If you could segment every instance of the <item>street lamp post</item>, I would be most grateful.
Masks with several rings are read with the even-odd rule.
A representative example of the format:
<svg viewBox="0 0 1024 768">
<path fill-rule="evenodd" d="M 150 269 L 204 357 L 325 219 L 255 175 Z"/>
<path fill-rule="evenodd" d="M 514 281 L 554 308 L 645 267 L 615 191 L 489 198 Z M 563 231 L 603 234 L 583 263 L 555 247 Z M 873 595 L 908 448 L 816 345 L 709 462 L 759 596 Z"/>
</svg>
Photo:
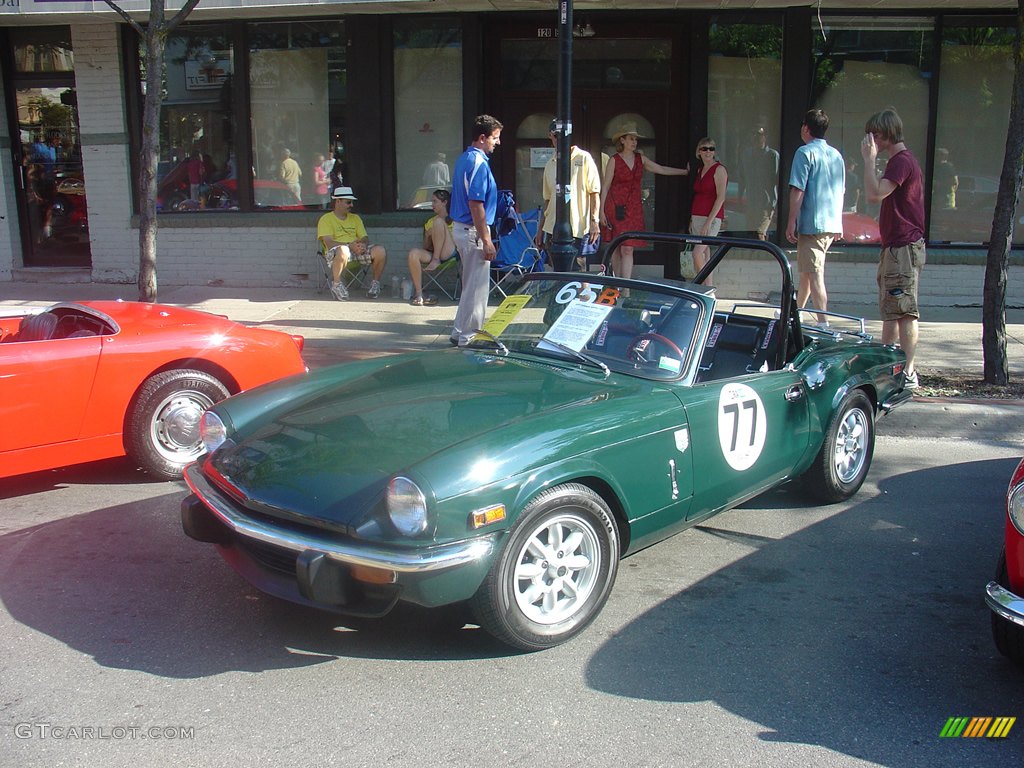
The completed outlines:
<svg viewBox="0 0 1024 768">
<path fill-rule="evenodd" d="M 570 180 L 570 137 L 572 133 L 571 108 L 572 53 L 573 41 L 573 21 L 572 0 L 558 0 L 559 31 L 558 94 L 557 99 L 556 142 L 555 220 L 551 248 L 551 257 L 553 264 L 574 264 L 577 253 L 569 220 Z"/>
</svg>

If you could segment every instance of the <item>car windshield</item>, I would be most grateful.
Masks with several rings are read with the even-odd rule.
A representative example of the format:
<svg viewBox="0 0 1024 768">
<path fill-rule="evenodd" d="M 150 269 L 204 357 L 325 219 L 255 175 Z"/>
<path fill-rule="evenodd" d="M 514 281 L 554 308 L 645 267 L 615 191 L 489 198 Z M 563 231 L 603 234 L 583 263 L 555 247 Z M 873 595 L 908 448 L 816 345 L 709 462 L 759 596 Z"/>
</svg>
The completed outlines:
<svg viewBox="0 0 1024 768">
<path fill-rule="evenodd" d="M 612 372 L 665 380 L 677 379 L 689 368 L 696 334 L 705 304 L 701 295 L 678 287 L 641 284 L 596 275 L 592 277 L 565 275 L 542 276 L 533 273 L 491 313 L 483 328 L 470 343 L 475 347 L 492 348 L 501 354 L 522 354 L 560 359 L 591 367 L 607 375 Z"/>
</svg>

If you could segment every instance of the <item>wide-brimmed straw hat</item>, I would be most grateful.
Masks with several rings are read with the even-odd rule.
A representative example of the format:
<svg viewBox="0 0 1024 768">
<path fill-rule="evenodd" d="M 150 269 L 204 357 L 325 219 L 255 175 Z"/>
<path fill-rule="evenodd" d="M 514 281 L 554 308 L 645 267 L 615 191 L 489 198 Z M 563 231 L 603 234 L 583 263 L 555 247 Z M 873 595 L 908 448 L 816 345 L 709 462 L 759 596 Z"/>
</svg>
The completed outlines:
<svg viewBox="0 0 1024 768">
<path fill-rule="evenodd" d="M 625 135 L 633 134 L 639 138 L 647 138 L 639 133 L 637 125 L 634 121 L 629 121 L 622 124 L 612 135 L 612 141 L 616 142 Z"/>
</svg>

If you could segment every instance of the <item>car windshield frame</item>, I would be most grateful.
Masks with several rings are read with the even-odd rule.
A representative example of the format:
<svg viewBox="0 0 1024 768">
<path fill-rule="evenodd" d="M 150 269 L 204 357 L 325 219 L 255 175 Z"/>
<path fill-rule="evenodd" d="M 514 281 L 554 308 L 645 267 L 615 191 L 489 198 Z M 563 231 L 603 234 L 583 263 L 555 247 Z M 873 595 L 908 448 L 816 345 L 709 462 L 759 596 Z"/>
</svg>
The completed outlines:
<svg viewBox="0 0 1024 768">
<path fill-rule="evenodd" d="M 537 358 L 589 369 L 606 378 L 613 373 L 660 381 L 685 380 L 699 357 L 700 340 L 715 306 L 709 289 L 667 281 L 642 281 L 596 275 L 568 273 L 530 273 L 509 293 L 470 342 L 469 348 L 491 350 L 502 356 Z"/>
</svg>

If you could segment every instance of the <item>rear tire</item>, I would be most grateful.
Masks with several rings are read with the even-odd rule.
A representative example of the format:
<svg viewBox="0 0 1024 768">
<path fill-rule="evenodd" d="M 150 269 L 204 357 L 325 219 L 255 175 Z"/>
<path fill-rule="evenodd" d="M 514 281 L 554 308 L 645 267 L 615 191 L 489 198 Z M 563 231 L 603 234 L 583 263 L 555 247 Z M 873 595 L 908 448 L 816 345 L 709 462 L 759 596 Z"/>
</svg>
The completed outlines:
<svg viewBox="0 0 1024 768">
<path fill-rule="evenodd" d="M 585 629 L 599 613 L 608 598 L 616 576 L 619 558 L 619 540 L 617 526 L 607 505 L 601 497 L 588 487 L 577 484 L 565 484 L 541 492 L 527 506 L 510 531 L 505 544 L 480 588 L 471 600 L 471 606 L 480 626 L 498 639 L 521 650 L 536 651 L 561 644 Z"/>
<path fill-rule="evenodd" d="M 1020 667 L 1024 667 L 1024 627 L 1007 620 L 992 612 L 991 617 L 991 624 L 993 639 L 998 652 Z M 995 577 L 995 581 L 1006 589 L 1009 585 L 1005 551 L 1005 548 L 1001 553 Z"/>
<path fill-rule="evenodd" d="M 815 498 L 826 503 L 833 503 L 850 498 L 859 490 L 867 475 L 872 460 L 875 436 L 873 410 L 870 400 L 861 390 L 853 390 L 847 394 L 835 412 L 826 430 L 822 447 L 814 462 L 803 476 L 805 488 Z"/>
<path fill-rule="evenodd" d="M 229 396 L 229 391 L 218 379 L 202 371 L 187 369 L 176 369 L 155 374 L 145 381 L 130 404 L 125 427 L 125 445 L 128 455 L 149 473 L 163 479 L 177 479 L 181 477 L 184 467 L 204 453 L 199 434 L 199 421 L 208 408 Z"/>
</svg>

